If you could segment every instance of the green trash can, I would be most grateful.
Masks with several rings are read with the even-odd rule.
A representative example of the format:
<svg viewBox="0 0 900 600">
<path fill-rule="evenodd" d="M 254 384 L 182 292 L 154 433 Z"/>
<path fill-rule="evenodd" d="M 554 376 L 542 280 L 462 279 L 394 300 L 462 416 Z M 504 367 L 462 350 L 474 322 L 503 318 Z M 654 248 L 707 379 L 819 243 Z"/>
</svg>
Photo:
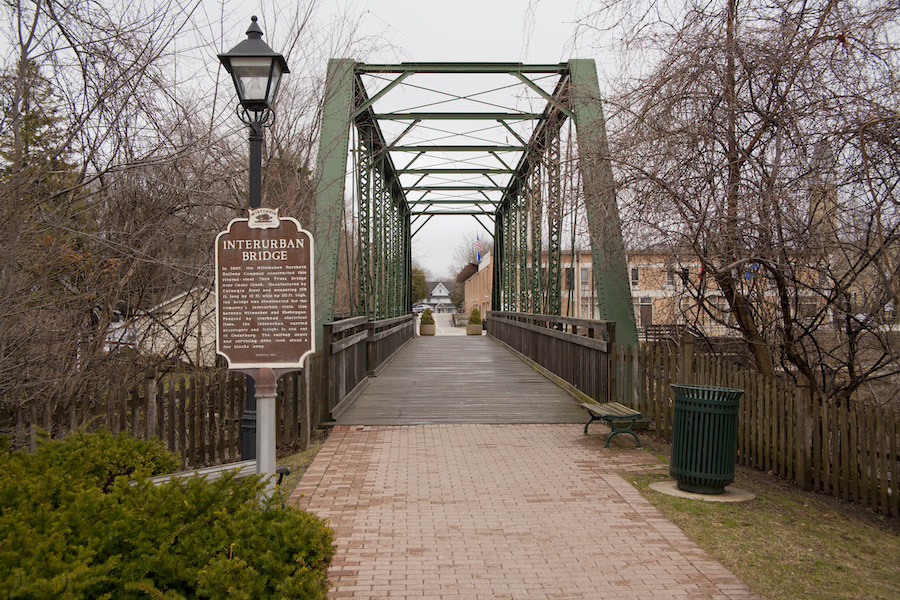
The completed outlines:
<svg viewBox="0 0 900 600">
<path fill-rule="evenodd" d="M 720 494 L 734 481 L 737 444 L 737 423 L 739 401 L 744 390 L 709 386 L 671 384 L 674 394 L 674 410 L 670 464 L 670 475 L 677 481 L 677 487 L 683 491 L 706 494 Z"/>
</svg>

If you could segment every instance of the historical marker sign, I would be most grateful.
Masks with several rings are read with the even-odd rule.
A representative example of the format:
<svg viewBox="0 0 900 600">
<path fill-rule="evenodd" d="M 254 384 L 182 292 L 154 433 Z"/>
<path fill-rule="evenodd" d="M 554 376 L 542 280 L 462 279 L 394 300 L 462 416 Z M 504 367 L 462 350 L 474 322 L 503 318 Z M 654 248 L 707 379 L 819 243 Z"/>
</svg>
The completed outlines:
<svg viewBox="0 0 900 600">
<path fill-rule="evenodd" d="M 293 218 L 278 218 L 277 209 L 251 209 L 249 219 L 235 219 L 216 237 L 216 267 L 217 351 L 228 360 L 230 368 L 240 370 L 264 368 L 276 369 L 300 369 L 305 357 L 314 351 L 315 343 L 313 291 L 313 241 L 311 235 Z"/>
</svg>

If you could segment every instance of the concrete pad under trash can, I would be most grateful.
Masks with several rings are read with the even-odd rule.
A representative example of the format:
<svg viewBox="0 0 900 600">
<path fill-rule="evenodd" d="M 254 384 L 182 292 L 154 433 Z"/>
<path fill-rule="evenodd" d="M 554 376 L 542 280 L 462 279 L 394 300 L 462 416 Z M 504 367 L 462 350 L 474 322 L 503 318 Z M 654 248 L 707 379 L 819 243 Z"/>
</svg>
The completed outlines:
<svg viewBox="0 0 900 600">
<path fill-rule="evenodd" d="M 710 502 L 723 502 L 728 503 L 749 501 L 755 498 L 755 494 L 730 486 L 726 486 L 723 494 L 704 494 L 689 492 L 679 489 L 675 480 L 652 483 L 649 487 L 654 490 L 671 496 L 676 497 L 699 500 Z"/>
</svg>

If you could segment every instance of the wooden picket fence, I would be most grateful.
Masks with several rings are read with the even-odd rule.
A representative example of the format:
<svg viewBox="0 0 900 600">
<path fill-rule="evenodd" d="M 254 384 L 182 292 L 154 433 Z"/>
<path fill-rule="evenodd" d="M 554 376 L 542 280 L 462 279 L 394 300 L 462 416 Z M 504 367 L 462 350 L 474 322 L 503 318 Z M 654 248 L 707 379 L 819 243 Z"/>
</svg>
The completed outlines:
<svg viewBox="0 0 900 600">
<path fill-rule="evenodd" d="M 43 430 L 53 439 L 80 428 L 90 431 L 105 427 L 114 433 L 127 432 L 142 438 L 159 437 L 169 449 L 181 456 L 184 467 L 208 466 L 241 460 L 241 421 L 246 397 L 245 376 L 237 371 L 207 370 L 190 374 L 169 373 L 159 377 L 152 367 L 145 374 L 144 381 L 126 393 L 107 394 L 105 398 L 85 397 L 60 407 L 48 401 L 9 409 L 9 404 L 0 404 L 0 434 L 11 436 L 13 447 L 36 449 L 38 431 Z M 359 317 L 326 324 L 326 350 L 312 355 L 303 371 L 286 374 L 279 379 L 276 403 L 276 446 L 304 450 L 309 447 L 312 430 L 333 420 L 336 408 L 414 336 L 414 314 L 374 321 Z"/>
<path fill-rule="evenodd" d="M 896 406 L 886 407 L 858 400 L 847 406 L 830 399 L 811 399 L 807 390 L 777 378 L 765 377 L 747 368 L 712 355 L 696 352 L 692 344 L 645 343 L 638 347 L 618 345 L 612 353 L 610 398 L 637 409 L 651 420 L 651 430 L 660 437 L 671 439 L 674 404 L 671 384 L 693 384 L 743 389 L 738 418 L 738 463 L 778 475 L 811 490 L 829 494 L 894 517 L 900 516 L 900 447 L 900 415 Z"/>
<path fill-rule="evenodd" d="M 111 395 L 103 400 L 91 399 L 63 409 L 34 404 L 18 413 L 13 434 L 13 446 L 27 446 L 34 450 L 36 443 L 37 424 L 52 437 L 58 438 L 75 429 L 83 428 L 89 431 L 105 427 L 115 434 L 126 432 L 141 438 L 159 437 L 169 450 L 181 456 L 184 468 L 227 463 L 240 460 L 241 444 L 240 421 L 246 398 L 245 376 L 241 373 L 218 370 L 189 374 L 169 374 L 159 378 L 151 369 L 143 383 L 124 393 Z M 298 447 L 301 443 L 301 423 L 304 412 L 303 384 L 300 372 L 283 376 L 279 381 L 276 405 L 276 445 Z"/>
</svg>

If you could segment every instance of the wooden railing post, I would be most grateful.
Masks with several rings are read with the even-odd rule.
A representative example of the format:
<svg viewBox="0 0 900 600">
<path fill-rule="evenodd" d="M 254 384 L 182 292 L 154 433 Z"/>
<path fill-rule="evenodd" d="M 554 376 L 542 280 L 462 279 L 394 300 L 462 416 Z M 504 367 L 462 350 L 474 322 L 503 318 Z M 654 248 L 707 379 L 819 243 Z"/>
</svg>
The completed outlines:
<svg viewBox="0 0 900 600">
<path fill-rule="evenodd" d="M 319 367 L 323 371 L 318 375 L 322 385 L 320 392 L 324 397 L 324 402 L 321 403 L 327 411 L 329 420 L 331 419 L 330 408 L 337 402 L 332 396 L 332 382 L 331 377 L 333 333 L 333 323 L 325 323 L 323 326 L 323 344 L 321 354 Z M 309 410 L 311 414 L 317 414 L 317 416 L 324 416 L 322 412 Z M 307 370 L 306 376 L 307 380 L 311 380 L 310 374 Z M 311 401 L 312 396 L 308 396 L 307 403 Z M 306 365 L 309 366 L 309 360 Z"/>
<path fill-rule="evenodd" d="M 375 336 L 376 322 L 369 321 L 371 322 L 366 323 L 367 338 L 366 347 L 366 372 L 367 376 L 373 375 L 377 366 L 377 362 Z"/>
<path fill-rule="evenodd" d="M 607 402 L 614 402 L 618 400 L 618 359 L 617 345 L 615 339 L 615 323 L 609 321 L 606 326 L 608 334 L 607 354 L 608 364 L 608 379 Z"/>
</svg>

